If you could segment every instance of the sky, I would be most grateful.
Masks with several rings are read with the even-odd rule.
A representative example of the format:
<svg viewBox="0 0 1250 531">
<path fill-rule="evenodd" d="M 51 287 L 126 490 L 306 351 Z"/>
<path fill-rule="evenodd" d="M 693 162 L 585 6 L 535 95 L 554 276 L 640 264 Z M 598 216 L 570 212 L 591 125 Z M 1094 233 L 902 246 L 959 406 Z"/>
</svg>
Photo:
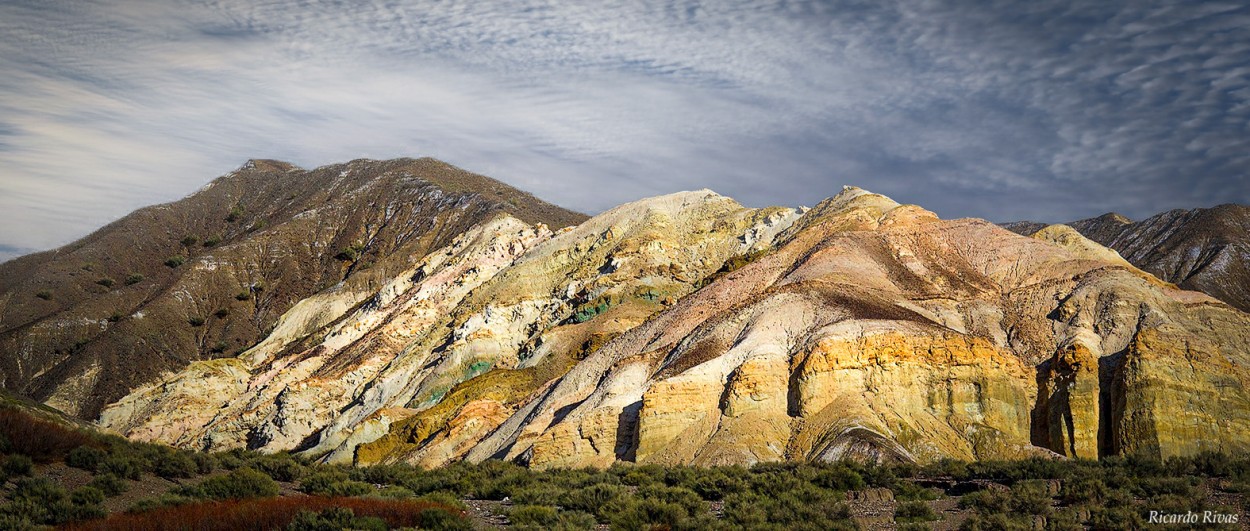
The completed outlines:
<svg viewBox="0 0 1250 531">
<path fill-rule="evenodd" d="M 1250 8 L 1244 2 L 1072 0 L 990 1 L 888 0 L 816 2 L 760 1 L 486 1 L 0 0 L 0 260 L 65 244 L 139 207 L 178 199 L 252 158 L 279 158 L 307 168 L 355 159 L 431 156 L 506 182 L 563 206 L 592 214 L 624 202 L 681 190 L 710 188 L 750 206 L 814 204 L 850 184 L 923 206 L 943 216 L 1060 222 L 1116 211 L 1138 220 L 1168 209 L 1250 202 Z"/>
</svg>

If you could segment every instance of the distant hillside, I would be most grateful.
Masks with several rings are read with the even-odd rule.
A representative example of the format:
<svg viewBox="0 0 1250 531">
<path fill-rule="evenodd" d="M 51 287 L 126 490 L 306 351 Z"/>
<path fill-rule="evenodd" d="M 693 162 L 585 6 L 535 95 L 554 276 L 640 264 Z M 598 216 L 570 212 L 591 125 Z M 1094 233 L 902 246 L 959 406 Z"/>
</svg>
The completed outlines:
<svg viewBox="0 0 1250 531">
<path fill-rule="evenodd" d="M 1111 213 L 1088 219 L 1067 223 L 1088 238 L 1113 249 L 1134 265 L 1162 279 L 1188 289 L 1202 291 L 1244 311 L 1250 312 L 1250 207 L 1228 204 L 1206 209 L 1171 210 L 1136 223 L 1119 214 Z M 1046 225 L 1033 222 L 1004 223 L 1005 228 L 1024 235 L 1031 235 Z"/>
<path fill-rule="evenodd" d="M 576 224 L 586 218 L 502 183 L 431 159 L 401 159 L 386 161 L 359 160 L 307 171 L 279 161 L 253 160 L 178 202 L 143 208 L 63 248 L 22 257 L 0 265 L 0 368 L 3 387 L 87 419 L 96 416 L 103 405 L 163 372 L 179 370 L 192 360 L 236 355 L 266 336 L 295 303 L 326 289 L 338 293 L 341 304 L 355 304 L 374 292 L 378 285 L 477 224 L 506 213 L 531 223 L 544 223 L 554 228 Z"/>
</svg>

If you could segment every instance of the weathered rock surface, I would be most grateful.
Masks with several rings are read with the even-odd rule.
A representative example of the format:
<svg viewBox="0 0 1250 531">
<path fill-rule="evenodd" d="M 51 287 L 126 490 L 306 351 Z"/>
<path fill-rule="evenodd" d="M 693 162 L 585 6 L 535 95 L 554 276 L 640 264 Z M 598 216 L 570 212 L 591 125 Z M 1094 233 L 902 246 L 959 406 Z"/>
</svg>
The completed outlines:
<svg viewBox="0 0 1250 531">
<path fill-rule="evenodd" d="M 181 201 L 141 209 L 66 247 L 0 264 L 0 378 L 4 387 L 85 418 L 94 418 L 104 404 L 118 399 L 163 372 L 183 369 L 190 361 L 235 356 L 275 330 L 321 326 L 377 291 L 382 284 L 473 226 L 502 212 L 559 229 L 586 219 L 493 180 L 429 159 L 361 160 L 306 171 L 279 161 L 254 160 Z M 302 300 L 302 310 L 278 324 L 279 318 Z"/>
<path fill-rule="evenodd" d="M 457 460 L 513 459 L 535 467 L 606 466 L 619 461 L 699 465 L 852 458 L 880 460 L 1007 459 L 1036 455 L 1095 457 L 1125 452 L 1169 457 L 1203 450 L 1250 451 L 1250 316 L 1199 292 L 1184 291 L 1141 270 L 1069 228 L 1053 227 L 1026 238 L 981 220 L 943 220 L 921 208 L 852 187 L 809 210 L 750 209 L 705 190 L 630 203 L 555 234 L 505 215 L 479 223 L 354 305 L 327 291 L 290 309 L 270 337 L 236 359 L 196 363 L 107 407 L 100 422 L 129 436 L 198 448 L 297 449 L 332 462 L 366 464 L 405 461 L 433 467 Z"/>
</svg>

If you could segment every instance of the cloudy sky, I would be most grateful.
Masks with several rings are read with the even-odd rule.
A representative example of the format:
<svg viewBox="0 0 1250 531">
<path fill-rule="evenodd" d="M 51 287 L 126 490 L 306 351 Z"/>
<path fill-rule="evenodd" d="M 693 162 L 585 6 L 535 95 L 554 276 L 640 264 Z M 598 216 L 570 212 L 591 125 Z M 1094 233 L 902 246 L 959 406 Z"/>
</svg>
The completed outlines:
<svg viewBox="0 0 1250 531">
<path fill-rule="evenodd" d="M 1169 208 L 1250 202 L 1250 9 L 1244 2 L 1156 1 L 973 1 L 877 0 L 833 2 L 667 1 L 488 1 L 0 0 L 0 259 L 66 243 L 140 206 L 177 199 L 251 158 L 278 158 L 309 167 L 360 158 L 433 156 L 513 184 L 561 205 L 592 213 L 625 201 L 686 189 L 711 188 L 751 206 L 813 204 L 849 183 L 925 206 L 945 217 L 1062 221 L 1117 211 L 1138 219 Z"/>
</svg>

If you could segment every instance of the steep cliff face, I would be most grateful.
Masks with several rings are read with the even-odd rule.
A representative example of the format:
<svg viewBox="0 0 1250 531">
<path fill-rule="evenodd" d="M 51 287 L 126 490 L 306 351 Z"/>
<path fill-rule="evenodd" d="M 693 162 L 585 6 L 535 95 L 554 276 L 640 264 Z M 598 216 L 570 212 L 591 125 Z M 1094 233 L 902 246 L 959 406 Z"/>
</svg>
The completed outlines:
<svg viewBox="0 0 1250 531">
<path fill-rule="evenodd" d="M 1250 311 L 1250 207 L 1228 204 L 1207 209 L 1173 210 L 1136 222 L 1116 213 L 1068 223 L 1072 227 L 1091 240 L 1114 250 L 1135 265 L 1165 281 L 1175 283 L 1183 288 L 1205 292 L 1243 311 Z M 1004 224 L 1007 229 L 1030 236 L 1046 226 L 1028 221 Z"/>
<path fill-rule="evenodd" d="M 383 283 L 471 227 L 502 212 L 559 228 L 585 219 L 504 185 L 431 159 L 355 162 L 306 171 L 277 161 L 252 161 L 179 202 L 142 209 L 64 248 L 0 264 L 0 364 L 3 386 L 84 418 L 96 417 L 101 407 L 165 371 L 180 370 L 193 360 L 236 356 L 272 331 L 281 316 L 299 301 L 309 310 L 299 317 L 320 324 L 372 295 Z M 320 292 L 330 293 L 322 305 L 306 298 Z"/>
</svg>

